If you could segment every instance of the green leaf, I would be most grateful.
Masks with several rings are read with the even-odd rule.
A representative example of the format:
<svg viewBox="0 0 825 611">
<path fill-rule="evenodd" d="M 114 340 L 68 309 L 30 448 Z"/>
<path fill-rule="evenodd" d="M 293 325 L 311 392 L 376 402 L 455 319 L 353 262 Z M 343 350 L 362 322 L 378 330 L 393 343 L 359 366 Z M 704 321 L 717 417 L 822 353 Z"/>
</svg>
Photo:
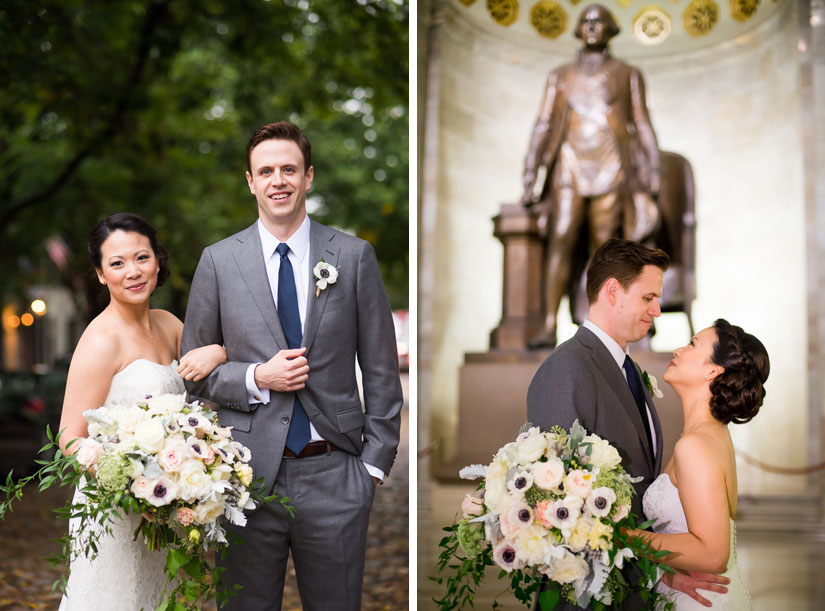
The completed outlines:
<svg viewBox="0 0 825 611">
<path fill-rule="evenodd" d="M 185 565 L 190 559 L 189 554 L 183 549 L 170 549 L 167 554 L 165 570 L 171 577 L 176 577 L 181 566 Z"/>
</svg>

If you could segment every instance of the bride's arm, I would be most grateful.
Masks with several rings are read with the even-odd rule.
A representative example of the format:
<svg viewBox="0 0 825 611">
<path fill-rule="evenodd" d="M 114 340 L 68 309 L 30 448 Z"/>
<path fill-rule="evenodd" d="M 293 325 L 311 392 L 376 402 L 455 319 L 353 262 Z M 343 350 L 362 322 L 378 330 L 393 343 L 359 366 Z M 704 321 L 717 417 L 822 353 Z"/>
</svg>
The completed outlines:
<svg viewBox="0 0 825 611">
<path fill-rule="evenodd" d="M 83 415 L 84 411 L 101 407 L 108 393 L 112 379 L 120 366 L 116 341 L 92 329 L 87 329 L 79 341 L 72 357 L 68 373 L 59 428 L 62 432 L 59 442 L 62 452 L 76 453 L 80 442 L 75 442 L 67 451 L 66 446 L 73 439 L 86 437 L 88 424 Z"/>
<path fill-rule="evenodd" d="M 204 378 L 216 368 L 220 364 L 227 362 L 227 353 L 223 346 L 216 344 L 212 344 L 191 350 L 180 358 L 180 363 L 177 370 L 179 375 L 186 380 L 200 380 Z"/>
<path fill-rule="evenodd" d="M 729 512 L 724 471 L 715 458 L 719 455 L 711 449 L 711 441 L 698 434 L 687 434 L 678 441 L 674 450 L 675 474 L 681 502 L 686 517 L 689 533 L 665 534 L 638 532 L 649 539 L 654 547 L 672 552 L 661 561 L 677 569 L 713 573 L 721 573 L 726 570 L 730 551 L 730 535 Z"/>
</svg>

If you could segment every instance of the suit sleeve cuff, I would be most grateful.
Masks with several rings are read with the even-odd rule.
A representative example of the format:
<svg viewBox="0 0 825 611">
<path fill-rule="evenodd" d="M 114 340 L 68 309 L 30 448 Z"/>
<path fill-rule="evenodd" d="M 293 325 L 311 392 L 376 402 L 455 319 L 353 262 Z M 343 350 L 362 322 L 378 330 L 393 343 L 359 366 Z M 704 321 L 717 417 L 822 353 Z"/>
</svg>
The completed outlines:
<svg viewBox="0 0 825 611">
<path fill-rule="evenodd" d="M 270 399 L 270 393 L 268 388 L 260 389 L 256 385 L 254 377 L 255 368 L 260 364 L 258 363 L 253 363 L 247 368 L 245 382 L 247 393 L 247 400 L 249 404 L 264 403 L 268 403 Z"/>
<path fill-rule="evenodd" d="M 383 482 L 385 477 L 385 473 L 380 469 L 366 462 L 362 461 L 365 467 L 370 475 L 377 478 Z"/>
</svg>

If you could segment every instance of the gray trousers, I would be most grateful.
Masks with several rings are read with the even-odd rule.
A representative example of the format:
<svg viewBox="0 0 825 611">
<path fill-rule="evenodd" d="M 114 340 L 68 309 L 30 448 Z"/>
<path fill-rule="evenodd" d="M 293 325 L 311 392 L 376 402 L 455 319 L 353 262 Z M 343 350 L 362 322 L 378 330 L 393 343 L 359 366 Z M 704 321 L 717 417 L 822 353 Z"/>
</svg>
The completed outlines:
<svg viewBox="0 0 825 611">
<path fill-rule="evenodd" d="M 290 498 L 296 514 L 292 519 L 278 502 L 264 506 L 251 514 L 245 527 L 226 526 L 243 540 L 238 544 L 231 544 L 225 558 L 218 558 L 218 565 L 226 569 L 221 575 L 222 586 L 231 592 L 236 584 L 243 587 L 220 608 L 229 611 L 281 611 L 288 556 L 291 550 L 302 607 L 306 611 L 360 611 L 368 522 L 375 486 L 360 458 L 340 450 L 321 455 L 297 459 L 283 459 L 276 480 L 276 493 Z"/>
</svg>

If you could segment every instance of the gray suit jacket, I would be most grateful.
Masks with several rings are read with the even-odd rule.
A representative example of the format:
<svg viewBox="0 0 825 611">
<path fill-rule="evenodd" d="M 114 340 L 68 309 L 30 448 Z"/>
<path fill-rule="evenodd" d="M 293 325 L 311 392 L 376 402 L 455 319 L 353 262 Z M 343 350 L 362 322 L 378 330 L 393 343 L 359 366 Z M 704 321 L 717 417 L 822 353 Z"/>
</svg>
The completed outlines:
<svg viewBox="0 0 825 611">
<path fill-rule="evenodd" d="M 606 439 L 619 450 L 625 470 L 633 476 L 640 476 L 645 479 L 634 486 L 637 492 L 633 500 L 632 510 L 641 520 L 643 516 L 641 501 L 644 492 L 661 470 L 662 435 L 660 422 L 647 388 L 643 383 L 646 402 L 650 406 L 654 425 L 657 449 L 654 457 L 648 442 L 641 417 L 624 375 L 603 343 L 588 329 L 580 327 L 574 337 L 560 345 L 542 364 L 531 382 L 527 397 L 527 420 L 546 431 L 555 424 L 569 429 L 576 419 L 590 432 Z"/>
<path fill-rule="evenodd" d="M 403 402 L 393 324 L 389 304 L 372 247 L 363 240 L 311 221 L 308 304 L 302 342 L 310 370 L 306 387 L 297 393 L 312 424 L 323 438 L 389 474 L 399 441 L 400 413 Z M 233 437 L 250 448 L 255 476 L 264 476 L 270 489 L 279 469 L 293 407 L 294 393 L 271 391 L 269 404 L 248 404 L 245 379 L 249 364 L 265 362 L 280 350 L 288 348 L 266 274 L 258 228 L 254 225 L 204 250 L 191 285 L 181 346 L 182 354 L 194 348 L 214 343 L 225 345 L 229 361 L 215 369 L 204 381 L 185 383 L 190 394 L 217 403 L 220 424 L 233 427 Z M 338 269 L 338 279 L 316 297 L 312 268 L 321 258 Z M 356 381 L 356 354 L 362 373 L 364 406 L 363 410 Z"/>
<path fill-rule="evenodd" d="M 643 481 L 634 485 L 637 494 L 633 497 L 632 510 L 641 522 L 644 518 L 641 501 L 646 489 L 661 470 L 662 435 L 660 422 L 647 388 L 642 384 L 646 402 L 650 408 L 654 425 L 657 449 L 654 457 L 648 442 L 641 416 L 624 375 L 603 343 L 588 329 L 580 327 L 574 337 L 560 345 L 542 364 L 530 384 L 527 397 L 527 420 L 547 431 L 554 425 L 570 428 L 577 419 L 588 431 L 608 440 L 620 452 L 623 467 L 630 475 L 644 477 Z M 622 605 L 622 609 L 642 609 L 642 600 L 633 593 Z M 556 611 L 568 611 L 580 608 L 563 600 L 556 606 Z M 539 608 L 536 598 L 534 611 Z M 635 576 L 631 583 L 635 585 Z"/>
</svg>

